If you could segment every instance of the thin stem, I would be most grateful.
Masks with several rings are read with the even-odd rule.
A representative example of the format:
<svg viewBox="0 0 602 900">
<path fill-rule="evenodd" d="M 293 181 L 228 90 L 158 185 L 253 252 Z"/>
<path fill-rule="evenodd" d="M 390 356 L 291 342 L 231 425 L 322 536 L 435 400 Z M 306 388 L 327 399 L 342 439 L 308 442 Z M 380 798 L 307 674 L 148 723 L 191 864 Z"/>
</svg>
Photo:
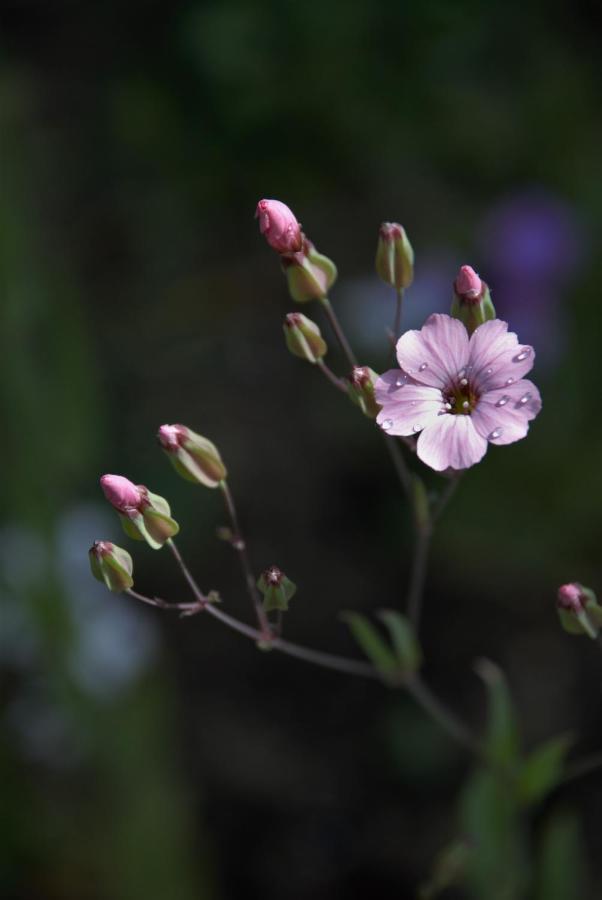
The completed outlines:
<svg viewBox="0 0 602 900">
<path fill-rule="evenodd" d="M 404 685 L 412 697 L 434 721 L 454 739 L 480 758 L 484 758 L 484 750 L 480 742 L 456 715 L 439 700 L 418 676 L 415 676 Z"/>
<path fill-rule="evenodd" d="M 330 323 L 343 352 L 351 368 L 357 366 L 357 360 L 344 333 L 337 316 L 328 298 L 322 298 L 321 302 L 329 319 Z"/>
<path fill-rule="evenodd" d="M 322 359 L 318 359 L 316 364 L 320 370 L 325 376 L 334 386 L 338 390 L 346 394 L 348 393 L 347 387 L 343 379 L 338 378 Z"/>
<path fill-rule="evenodd" d="M 415 631 L 418 632 L 420 621 L 422 601 L 427 571 L 427 563 L 432 533 L 430 527 L 416 526 L 416 534 L 415 549 L 410 578 L 407 603 L 408 617 Z"/>
<path fill-rule="evenodd" d="M 390 455 L 398 478 L 401 485 L 408 497 L 412 498 L 412 476 L 402 451 L 397 441 L 383 433 L 383 439 Z"/>
<path fill-rule="evenodd" d="M 263 607 L 260 595 L 256 585 L 256 578 L 253 572 L 246 546 L 246 542 L 241 530 L 233 497 L 226 480 L 219 482 L 233 532 L 233 546 L 237 550 L 246 586 L 264 637 L 271 635 L 271 629 L 269 621 Z"/>
<path fill-rule="evenodd" d="M 577 760 L 573 763 L 567 766 L 566 773 L 559 786 L 563 786 L 602 767 L 602 754 L 598 753 L 587 756 L 580 760 Z"/>
<path fill-rule="evenodd" d="M 400 333 L 401 329 L 402 307 L 404 291 L 402 287 L 396 291 L 396 305 L 394 322 L 393 327 L 393 335 L 392 344 L 390 352 L 390 362 L 392 366 L 395 363 L 396 359 L 396 346 Z"/>
<path fill-rule="evenodd" d="M 187 567 L 174 541 L 170 538 L 167 543 L 179 566 L 194 596 L 199 604 L 203 605 L 208 601 L 198 586 L 194 578 Z"/>
<path fill-rule="evenodd" d="M 450 477 L 450 480 L 441 493 L 434 505 L 431 515 L 431 523 L 434 525 L 440 518 L 456 490 L 460 480 L 460 474 L 456 473 Z"/>
</svg>

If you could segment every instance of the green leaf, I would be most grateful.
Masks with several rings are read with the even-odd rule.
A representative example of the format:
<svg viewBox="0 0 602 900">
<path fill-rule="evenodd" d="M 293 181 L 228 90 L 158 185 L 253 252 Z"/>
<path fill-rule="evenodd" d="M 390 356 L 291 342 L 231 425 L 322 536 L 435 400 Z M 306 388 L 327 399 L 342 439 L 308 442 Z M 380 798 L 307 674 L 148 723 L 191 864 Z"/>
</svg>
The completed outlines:
<svg viewBox="0 0 602 900">
<path fill-rule="evenodd" d="M 508 782 L 490 769 L 478 769 L 470 778 L 462 793 L 460 804 L 460 831 L 475 849 L 467 861 L 466 880 L 470 887 L 470 897 L 486 900 L 516 900 L 523 897 L 529 874 L 528 865 L 528 842 L 524 833 L 514 792 L 508 789 Z"/>
<path fill-rule="evenodd" d="M 572 736 L 564 734 L 555 737 L 543 743 L 530 754 L 520 770 L 518 781 L 518 793 L 519 801 L 525 805 L 534 805 L 542 801 L 545 797 L 559 782 L 562 776 L 565 757 L 572 742 Z"/>
<path fill-rule="evenodd" d="M 588 895 L 586 883 L 586 866 L 583 848 L 583 841 L 577 816 L 571 811 L 563 811 L 554 815 L 546 822 L 540 839 L 537 858 L 534 900 L 579 900 Z"/>
<path fill-rule="evenodd" d="M 505 767 L 511 766 L 519 761 L 519 742 L 518 731 L 515 713 L 505 677 L 501 669 L 491 661 L 486 659 L 479 659 L 475 665 L 475 669 L 486 685 L 489 700 L 488 721 L 485 739 L 485 750 L 491 760 Z"/>
<path fill-rule="evenodd" d="M 412 627 L 406 617 L 393 610 L 383 610 L 378 613 L 379 617 L 388 628 L 392 643 L 399 667 L 404 673 L 411 674 L 418 670 L 422 661 L 422 652 Z"/>
<path fill-rule="evenodd" d="M 364 615 L 353 612 L 344 612 L 340 616 L 348 625 L 355 639 L 365 654 L 384 677 L 390 679 L 399 674 L 399 665 L 396 656 L 372 624 Z"/>
</svg>

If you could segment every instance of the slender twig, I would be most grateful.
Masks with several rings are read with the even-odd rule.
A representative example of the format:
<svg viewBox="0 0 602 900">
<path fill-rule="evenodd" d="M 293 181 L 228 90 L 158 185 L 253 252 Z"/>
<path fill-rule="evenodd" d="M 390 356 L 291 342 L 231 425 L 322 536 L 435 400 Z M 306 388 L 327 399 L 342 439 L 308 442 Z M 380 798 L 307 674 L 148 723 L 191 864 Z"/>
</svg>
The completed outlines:
<svg viewBox="0 0 602 900">
<path fill-rule="evenodd" d="M 602 753 L 598 753 L 587 756 L 568 765 L 564 776 L 559 785 L 559 787 L 599 769 L 602 768 Z"/>
<path fill-rule="evenodd" d="M 383 433 L 383 438 L 388 451 L 391 457 L 397 476 L 404 491 L 411 500 L 412 493 L 412 484 L 410 471 L 402 451 L 397 440 Z"/>
<path fill-rule="evenodd" d="M 328 298 L 323 298 L 321 302 L 325 310 L 330 322 L 332 328 L 344 354 L 351 368 L 357 366 L 357 360 L 346 337 L 334 310 Z"/>
<path fill-rule="evenodd" d="M 258 621 L 265 638 L 271 634 L 271 629 L 269 621 L 263 607 L 260 595 L 256 585 L 256 578 L 253 572 L 246 545 L 246 541 L 240 527 L 238 516 L 233 497 L 226 480 L 220 482 L 220 486 L 230 521 L 233 533 L 233 546 L 237 550 L 247 589 Z"/>
<path fill-rule="evenodd" d="M 433 505 L 431 516 L 431 523 L 434 525 L 440 518 L 456 490 L 460 480 L 460 473 L 457 472 L 451 476 L 448 483 L 442 491 L 438 498 Z"/>
<path fill-rule="evenodd" d="M 404 294 L 403 288 L 396 291 L 396 305 L 390 353 L 390 364 L 393 365 L 396 360 L 396 345 L 400 334 L 401 328 L 403 294 Z"/>
<path fill-rule="evenodd" d="M 480 758 L 484 758 L 484 749 L 480 742 L 456 715 L 439 700 L 418 676 L 415 676 L 404 685 L 414 699 L 440 726 L 445 731 L 458 742 Z"/>
<path fill-rule="evenodd" d="M 170 538 L 167 543 L 179 566 L 190 588 L 198 603 L 202 605 L 206 602 L 206 599 L 186 565 L 174 541 Z"/>
<path fill-rule="evenodd" d="M 316 364 L 320 370 L 325 376 L 334 386 L 338 390 L 346 394 L 348 393 L 348 389 L 345 380 L 338 377 L 335 374 L 322 359 L 318 359 Z"/>
</svg>

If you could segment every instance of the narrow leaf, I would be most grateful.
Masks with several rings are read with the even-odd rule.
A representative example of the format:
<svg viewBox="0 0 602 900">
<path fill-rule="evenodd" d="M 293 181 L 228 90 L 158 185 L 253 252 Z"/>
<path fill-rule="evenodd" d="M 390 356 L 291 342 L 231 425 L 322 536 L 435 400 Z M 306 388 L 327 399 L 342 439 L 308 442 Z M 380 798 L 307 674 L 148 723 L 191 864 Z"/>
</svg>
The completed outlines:
<svg viewBox="0 0 602 900">
<path fill-rule="evenodd" d="M 421 649 L 411 625 L 405 617 L 396 611 L 392 610 L 381 610 L 378 615 L 388 629 L 399 667 L 404 673 L 410 674 L 414 672 L 420 667 L 422 660 Z"/>
</svg>

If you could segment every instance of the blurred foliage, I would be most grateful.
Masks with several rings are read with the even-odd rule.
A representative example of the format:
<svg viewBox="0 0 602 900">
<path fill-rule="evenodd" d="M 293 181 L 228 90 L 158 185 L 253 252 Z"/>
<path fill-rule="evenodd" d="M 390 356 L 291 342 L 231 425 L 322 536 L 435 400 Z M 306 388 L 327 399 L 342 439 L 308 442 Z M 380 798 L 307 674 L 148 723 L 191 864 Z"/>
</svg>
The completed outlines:
<svg viewBox="0 0 602 900">
<path fill-rule="evenodd" d="M 599 7 L 589 2 L 304 2 L 96 2 L 5 0 L 0 15 L 0 407 L 5 422 L 0 541 L 3 813 L 1 874 L 8 898 L 284 897 L 410 896 L 458 825 L 453 815 L 467 763 L 404 698 L 253 650 L 201 619 L 177 624 L 100 593 L 80 564 L 93 538 L 118 538 L 118 524 L 103 513 L 96 482 L 103 470 L 121 472 L 167 495 L 183 528 L 182 543 L 206 588 L 217 587 L 232 610 L 247 613 L 230 548 L 213 540 L 222 515 L 218 496 L 175 480 L 152 440 L 159 423 L 182 421 L 216 441 L 228 466 L 258 570 L 277 562 L 300 587 L 286 630 L 312 645 L 353 653 L 353 641 L 336 616 L 342 608 L 365 613 L 401 603 L 409 559 L 407 518 L 371 425 L 283 348 L 280 323 L 289 303 L 277 264 L 258 237 L 251 213 L 259 196 L 281 197 L 293 207 L 316 244 L 336 260 L 341 277 L 332 298 L 365 363 L 382 370 L 394 302 L 372 273 L 377 226 L 382 219 L 401 219 L 416 251 L 416 281 L 404 303 L 409 326 L 447 307 L 457 265 L 470 261 L 492 286 L 496 308 L 539 352 L 534 378 L 542 388 L 545 408 L 525 442 L 496 451 L 466 476 L 436 536 L 423 635 L 426 677 L 464 717 L 481 723 L 483 699 L 471 662 L 484 653 L 507 671 L 514 705 L 498 690 L 490 727 L 506 737 L 496 751 L 505 763 L 517 750 L 507 721 L 520 722 L 525 758 L 521 802 L 484 770 L 470 775 L 462 793 L 460 821 L 478 835 L 484 852 L 469 857 L 469 896 L 554 899 L 601 895 L 600 781 L 594 775 L 550 795 L 567 743 L 549 735 L 576 734 L 575 754 L 601 745 L 599 693 L 599 661 L 589 645 L 560 633 L 551 604 L 555 586 L 572 578 L 599 586 L 602 426 L 590 407 L 598 383 L 601 261 L 595 250 L 602 220 Z M 139 551 L 134 562 L 141 585 L 175 600 L 182 589 L 161 553 Z M 346 374 L 334 350 L 328 364 Z"/>
</svg>

